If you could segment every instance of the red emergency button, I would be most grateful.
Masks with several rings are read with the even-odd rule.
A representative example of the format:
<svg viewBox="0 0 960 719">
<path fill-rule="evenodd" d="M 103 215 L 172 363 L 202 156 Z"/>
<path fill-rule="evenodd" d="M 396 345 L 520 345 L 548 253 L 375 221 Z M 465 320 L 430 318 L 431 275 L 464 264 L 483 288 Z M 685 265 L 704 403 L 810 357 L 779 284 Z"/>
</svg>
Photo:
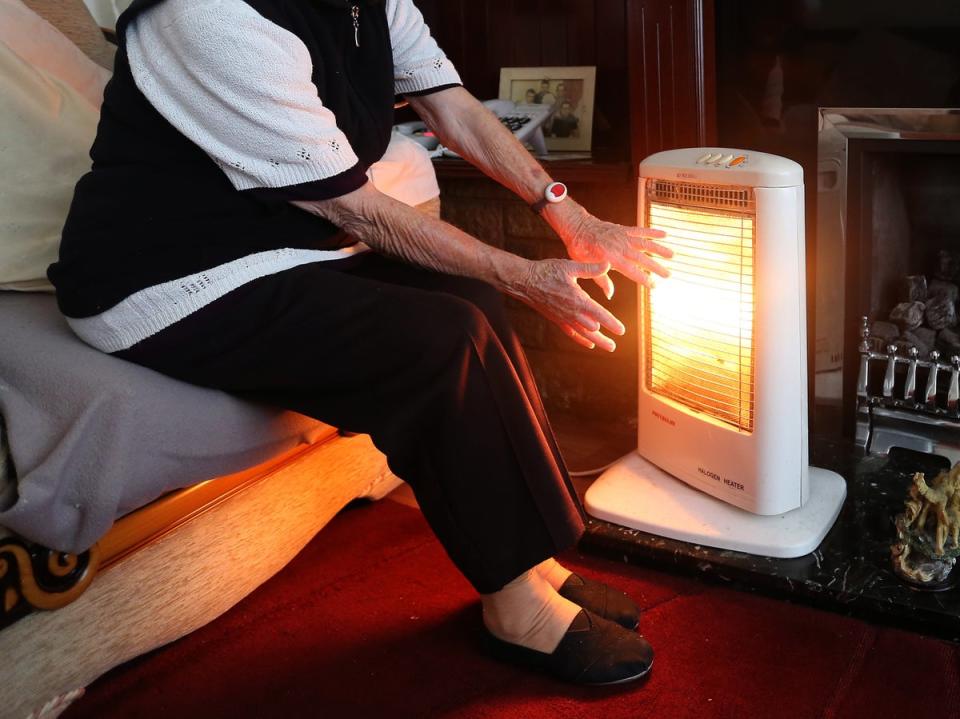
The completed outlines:
<svg viewBox="0 0 960 719">
<path fill-rule="evenodd" d="M 741 164 L 746 161 L 746 156 L 741 155 L 734 158 L 729 162 L 728 167 L 734 167 Z"/>
</svg>

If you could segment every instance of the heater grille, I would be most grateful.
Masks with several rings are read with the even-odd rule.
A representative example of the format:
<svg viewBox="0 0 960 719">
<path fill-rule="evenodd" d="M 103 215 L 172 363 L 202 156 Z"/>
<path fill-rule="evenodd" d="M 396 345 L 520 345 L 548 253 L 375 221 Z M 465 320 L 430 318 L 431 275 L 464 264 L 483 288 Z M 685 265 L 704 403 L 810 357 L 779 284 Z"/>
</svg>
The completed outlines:
<svg viewBox="0 0 960 719">
<path fill-rule="evenodd" d="M 698 207 L 753 211 L 753 194 L 750 188 L 658 180 L 650 180 L 648 184 L 648 196 L 650 200 L 658 200 L 664 202 Z"/>
<path fill-rule="evenodd" d="M 655 288 L 645 292 L 644 312 L 646 389 L 748 432 L 754 429 L 754 199 L 750 188 L 708 186 L 649 179 L 647 187 L 647 225 L 665 231 L 674 256 L 665 263 L 671 271 L 670 278 L 659 280 Z"/>
</svg>

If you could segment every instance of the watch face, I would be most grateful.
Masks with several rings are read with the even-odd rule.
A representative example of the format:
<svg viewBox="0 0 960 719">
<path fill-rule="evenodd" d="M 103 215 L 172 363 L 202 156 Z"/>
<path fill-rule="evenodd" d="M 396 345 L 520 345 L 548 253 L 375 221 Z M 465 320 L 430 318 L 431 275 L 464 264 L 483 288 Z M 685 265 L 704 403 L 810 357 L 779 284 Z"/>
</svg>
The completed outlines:
<svg viewBox="0 0 960 719">
<path fill-rule="evenodd" d="M 565 199 L 568 193 L 567 187 L 562 182 L 554 182 L 547 186 L 545 192 L 545 196 L 548 202 L 556 203 Z"/>
</svg>

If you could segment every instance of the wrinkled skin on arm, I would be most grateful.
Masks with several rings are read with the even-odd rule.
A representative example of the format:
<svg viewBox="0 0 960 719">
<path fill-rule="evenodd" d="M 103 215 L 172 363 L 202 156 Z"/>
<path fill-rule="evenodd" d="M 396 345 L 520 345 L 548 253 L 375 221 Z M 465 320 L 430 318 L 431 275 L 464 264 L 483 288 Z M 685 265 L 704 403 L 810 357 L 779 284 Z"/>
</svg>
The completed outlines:
<svg viewBox="0 0 960 719">
<path fill-rule="evenodd" d="M 620 336 L 625 331 L 622 323 L 587 294 L 575 281 L 579 278 L 594 278 L 606 273 L 610 267 L 603 263 L 590 264 L 561 259 L 538 261 L 530 261 L 486 244 L 440 220 L 426 216 L 378 191 L 369 183 L 356 191 L 330 200 L 293 203 L 303 209 L 325 218 L 379 252 L 426 269 L 483 280 L 500 290 L 528 304 L 558 324 L 567 335 L 587 347 L 599 346 L 612 352 L 616 344 L 601 332 L 601 328 Z"/>
<path fill-rule="evenodd" d="M 583 346 L 613 351 L 617 344 L 606 334 L 623 335 L 624 325 L 577 284 L 579 279 L 592 279 L 610 299 L 615 288 L 608 274 L 611 268 L 642 284 L 652 284 L 651 273 L 667 276 L 667 272 L 651 255 L 670 257 L 672 251 L 653 241 L 664 233 L 644 228 L 625 227 L 597 219 L 570 198 L 544 208 L 543 216 L 563 240 L 571 259 L 528 260 L 485 244 L 447 223 L 426 216 L 378 192 L 370 183 L 353 192 L 334 199 L 293 204 L 328 220 L 381 253 L 427 269 L 479 279 L 524 302 L 555 322 L 567 336 Z M 496 117 L 463 88 L 456 87 L 408 100 L 442 142 L 529 203 L 536 202 L 552 179 Z"/>
<path fill-rule="evenodd" d="M 423 96 L 409 98 L 411 105 L 444 143 L 530 204 L 540 199 L 544 189 L 552 180 L 544 169 L 492 113 L 463 88 L 459 87 Z M 651 285 L 651 273 L 666 277 L 668 271 L 650 255 L 670 258 L 673 252 L 653 240 L 665 237 L 663 232 L 646 228 L 622 226 L 595 218 L 570 197 L 562 202 L 545 206 L 543 216 L 564 242 L 571 258 L 584 262 L 606 262 L 626 277 L 645 285 Z M 612 296 L 613 284 L 607 275 L 594 278 L 608 298 Z"/>
</svg>

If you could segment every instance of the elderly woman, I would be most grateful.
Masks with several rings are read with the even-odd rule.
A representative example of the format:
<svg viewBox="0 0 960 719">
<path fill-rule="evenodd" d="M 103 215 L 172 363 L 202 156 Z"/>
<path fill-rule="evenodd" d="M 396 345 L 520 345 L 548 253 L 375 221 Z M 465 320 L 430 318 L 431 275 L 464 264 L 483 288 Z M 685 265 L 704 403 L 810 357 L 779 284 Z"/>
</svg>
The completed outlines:
<svg viewBox="0 0 960 719">
<path fill-rule="evenodd" d="M 640 283 L 663 270 L 647 253 L 669 254 L 649 239 L 655 232 L 603 223 L 578 206 L 465 89 L 410 0 L 136 0 L 118 22 L 117 72 L 106 90 L 91 172 L 78 183 L 57 263 L 49 268 L 61 309 L 75 332 L 94 347 L 183 380 L 288 408 L 355 432 L 369 433 L 396 474 L 411 484 L 425 516 L 454 563 L 480 593 L 490 645 L 505 660 L 537 666 L 564 680 L 598 685 L 635 679 L 650 670 L 653 650 L 637 632 L 638 609 L 625 595 L 564 569 L 552 557 L 579 540 L 583 519 L 524 355 L 503 311 L 501 291 L 530 304 L 582 346 L 612 351 L 624 325 L 576 283 L 590 278 L 612 297 L 611 266 Z M 496 249 L 382 194 L 368 180 L 367 170 L 388 147 L 395 96 L 406 98 L 442 141 L 529 203 L 562 237 L 573 260 L 530 261 Z"/>
</svg>

